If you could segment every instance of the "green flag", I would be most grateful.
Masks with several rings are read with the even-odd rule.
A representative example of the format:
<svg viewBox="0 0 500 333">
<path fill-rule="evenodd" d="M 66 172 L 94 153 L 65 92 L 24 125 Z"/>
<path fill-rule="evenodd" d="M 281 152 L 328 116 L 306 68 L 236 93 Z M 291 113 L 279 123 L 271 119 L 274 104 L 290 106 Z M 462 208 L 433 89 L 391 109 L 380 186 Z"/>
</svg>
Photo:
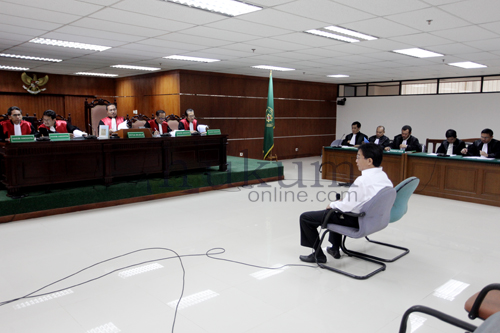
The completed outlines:
<svg viewBox="0 0 500 333">
<path fill-rule="evenodd" d="M 266 113 L 265 126 L 264 138 L 263 151 L 263 155 L 264 155 L 263 159 L 266 159 L 272 150 L 274 146 L 274 129 L 275 125 L 274 108 L 273 89 L 272 74 L 272 70 L 270 76 L 268 92 L 268 96 Z"/>
</svg>

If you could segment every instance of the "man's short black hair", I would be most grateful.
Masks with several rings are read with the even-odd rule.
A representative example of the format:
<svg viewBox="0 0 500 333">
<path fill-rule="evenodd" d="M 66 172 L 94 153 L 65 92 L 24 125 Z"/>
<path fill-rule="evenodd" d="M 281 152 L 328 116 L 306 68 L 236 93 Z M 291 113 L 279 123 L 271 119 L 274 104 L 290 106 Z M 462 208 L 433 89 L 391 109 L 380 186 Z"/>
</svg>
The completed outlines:
<svg viewBox="0 0 500 333">
<path fill-rule="evenodd" d="M 381 125 L 379 125 L 379 126 L 378 125 L 376 129 L 380 128 L 380 127 L 383 128 L 384 133 L 385 131 L 385 127 Z"/>
<path fill-rule="evenodd" d="M 361 123 L 358 121 L 356 121 L 352 123 L 352 126 L 355 125 L 359 128 L 361 128 Z"/>
<path fill-rule="evenodd" d="M 379 145 L 372 143 L 366 143 L 361 145 L 358 149 L 358 151 L 361 151 L 365 159 L 371 158 L 375 167 L 379 167 L 381 165 L 383 157 L 383 149 L 381 145 Z"/>
<path fill-rule="evenodd" d="M 484 128 L 481 132 L 483 135 L 483 133 L 485 134 L 489 134 L 492 138 L 493 136 L 493 131 L 491 129 L 487 128 L 485 130 Z"/>
<path fill-rule="evenodd" d="M 112 105 L 114 105 L 117 109 L 117 107 L 116 103 L 110 103 L 106 105 L 106 110 L 108 110 L 108 107 Z"/>
<path fill-rule="evenodd" d="M 457 138 L 457 132 L 455 130 L 451 129 L 450 129 L 448 130 L 447 130 L 445 134 L 446 138 L 451 138 L 449 137 L 456 138 Z"/>
<path fill-rule="evenodd" d="M 188 112 L 193 112 L 194 114 L 194 110 L 190 108 L 188 109 L 186 109 L 184 114 L 187 119 L 188 116 Z"/>
<path fill-rule="evenodd" d="M 166 114 L 167 113 L 163 110 L 157 110 L 156 112 L 156 116 L 158 116 L 162 113 Z"/>
<path fill-rule="evenodd" d="M 12 111 L 17 110 L 21 112 L 22 115 L 22 111 L 19 107 L 15 106 L 11 106 L 8 110 L 7 113 L 9 117 L 12 113 Z"/>
<path fill-rule="evenodd" d="M 410 130 L 409 131 L 410 135 L 412 133 L 412 129 L 411 126 L 407 125 L 405 125 L 402 127 L 402 131 Z"/>
<path fill-rule="evenodd" d="M 56 115 L 55 111 L 49 109 L 45 111 L 44 110 L 43 116 L 48 116 L 52 118 L 53 119 L 57 118 L 56 117 Z"/>
</svg>

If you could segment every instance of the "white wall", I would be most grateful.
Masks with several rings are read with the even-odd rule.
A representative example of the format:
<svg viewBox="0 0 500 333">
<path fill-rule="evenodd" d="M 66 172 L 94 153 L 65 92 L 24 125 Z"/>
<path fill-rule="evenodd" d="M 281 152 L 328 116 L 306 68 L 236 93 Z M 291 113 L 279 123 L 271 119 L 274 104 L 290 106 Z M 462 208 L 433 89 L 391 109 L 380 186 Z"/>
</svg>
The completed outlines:
<svg viewBox="0 0 500 333">
<path fill-rule="evenodd" d="M 434 139 L 445 138 L 445 131 L 451 128 L 456 130 L 459 138 L 471 138 L 480 137 L 480 132 L 485 128 L 492 129 L 496 138 L 500 140 L 500 93 L 484 93 L 480 94 L 434 95 L 406 96 L 374 97 L 348 97 L 344 106 L 337 105 L 337 123 L 336 132 L 338 138 L 351 132 L 351 123 L 358 120 L 362 125 L 361 131 L 368 136 L 374 135 L 377 126 L 382 125 L 386 127 L 386 135 L 392 139 L 395 135 L 400 134 L 402 126 L 408 124 L 413 128 L 412 134 L 423 144 L 427 138 Z"/>
</svg>

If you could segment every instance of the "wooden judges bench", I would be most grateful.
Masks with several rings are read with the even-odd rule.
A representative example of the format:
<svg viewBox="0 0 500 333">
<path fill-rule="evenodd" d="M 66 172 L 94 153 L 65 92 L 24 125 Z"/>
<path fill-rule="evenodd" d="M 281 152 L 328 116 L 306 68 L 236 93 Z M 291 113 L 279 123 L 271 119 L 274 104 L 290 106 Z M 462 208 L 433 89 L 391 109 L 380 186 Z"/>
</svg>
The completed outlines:
<svg viewBox="0 0 500 333">
<path fill-rule="evenodd" d="M 166 178 L 173 171 L 180 171 L 217 166 L 221 172 L 227 170 L 227 135 L 214 135 L 212 136 L 198 136 L 99 140 L 77 139 L 67 141 L 16 143 L 0 143 L 0 164 L 2 180 L 6 187 L 9 195 L 18 195 L 23 188 L 34 186 L 102 180 L 108 186 L 114 178 L 155 174 L 160 174 Z"/>
<path fill-rule="evenodd" d="M 459 156 L 451 157 L 443 157 L 428 155 L 424 153 L 403 153 L 399 151 L 384 152 L 382 167 L 394 185 L 409 177 L 418 177 L 421 182 L 414 193 L 496 206 L 500 206 L 500 160 L 472 159 Z M 323 147 L 323 157 L 322 178 L 343 182 L 353 182 L 360 173 L 355 162 L 357 149 L 353 148 L 345 148 Z"/>
</svg>

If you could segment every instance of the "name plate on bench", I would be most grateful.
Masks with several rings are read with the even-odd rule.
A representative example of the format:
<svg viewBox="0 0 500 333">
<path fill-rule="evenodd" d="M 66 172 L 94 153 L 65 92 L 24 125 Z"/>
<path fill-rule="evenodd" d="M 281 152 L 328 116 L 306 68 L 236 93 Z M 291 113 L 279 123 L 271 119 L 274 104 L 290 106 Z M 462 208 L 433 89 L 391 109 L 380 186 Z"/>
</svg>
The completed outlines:
<svg viewBox="0 0 500 333">
<path fill-rule="evenodd" d="M 10 136 L 10 142 L 13 143 L 30 142 L 34 142 L 34 135 L 12 135 L 14 136 Z"/>
<path fill-rule="evenodd" d="M 70 141 L 70 134 L 68 133 L 49 133 L 49 137 L 51 141 Z"/>
<path fill-rule="evenodd" d="M 177 131 L 176 131 L 175 135 L 176 137 L 191 136 L 191 132 L 188 130 L 179 130 Z"/>
<path fill-rule="evenodd" d="M 219 129 L 208 129 L 207 131 L 207 135 L 221 135 L 221 130 Z"/>
<path fill-rule="evenodd" d="M 127 135 L 128 138 L 145 138 L 145 136 L 144 132 L 128 132 Z"/>
</svg>

